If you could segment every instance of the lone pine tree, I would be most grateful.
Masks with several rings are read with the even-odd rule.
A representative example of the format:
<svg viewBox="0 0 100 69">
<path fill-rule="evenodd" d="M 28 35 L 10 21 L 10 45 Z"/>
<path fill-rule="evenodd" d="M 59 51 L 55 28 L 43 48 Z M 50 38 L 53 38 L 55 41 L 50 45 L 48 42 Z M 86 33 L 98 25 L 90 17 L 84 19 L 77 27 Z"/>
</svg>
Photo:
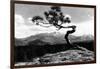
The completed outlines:
<svg viewBox="0 0 100 69">
<path fill-rule="evenodd" d="M 72 30 L 70 30 L 66 31 L 65 37 L 64 37 L 68 45 L 68 48 L 72 48 L 73 46 L 70 42 L 69 37 L 68 39 L 69 35 L 70 34 L 71 34 L 75 32 L 76 28 L 76 26 L 75 25 L 69 26 L 61 26 L 66 23 L 71 23 L 71 18 L 68 16 L 64 15 L 62 11 L 61 12 L 61 7 L 57 6 L 52 6 L 50 10 L 44 12 L 45 19 L 49 22 L 47 24 L 41 16 L 35 16 L 32 18 L 33 24 L 35 21 L 36 25 L 38 25 L 45 27 L 49 27 L 53 26 L 57 28 L 58 31 L 63 28 L 72 28 Z M 50 25 L 48 26 L 43 26 L 46 24 Z M 42 22 L 42 25 L 41 24 Z"/>
</svg>

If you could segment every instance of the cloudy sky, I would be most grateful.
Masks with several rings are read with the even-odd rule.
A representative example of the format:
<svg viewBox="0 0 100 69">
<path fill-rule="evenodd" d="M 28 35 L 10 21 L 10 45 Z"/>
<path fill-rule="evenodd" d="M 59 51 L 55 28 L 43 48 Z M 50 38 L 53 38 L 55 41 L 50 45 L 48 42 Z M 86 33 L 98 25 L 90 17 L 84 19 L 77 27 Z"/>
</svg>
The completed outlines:
<svg viewBox="0 0 100 69">
<path fill-rule="evenodd" d="M 32 23 L 31 18 L 34 16 L 38 15 L 44 18 L 44 14 L 43 16 L 44 11 L 48 11 L 50 8 L 50 6 L 41 5 L 37 5 L 21 4 L 15 4 L 15 23 L 14 21 L 15 25 L 15 37 L 18 38 L 22 38 L 27 37 L 31 35 L 35 35 L 41 33 L 48 33 L 55 32 L 55 31 L 59 33 L 64 34 L 65 34 L 68 29 L 62 29 L 58 31 L 56 31 L 56 28 L 54 27 L 45 28 L 45 27 L 38 26 Z M 61 8 L 63 13 L 71 16 L 71 19 L 72 23 L 70 24 L 65 24 L 68 25 L 75 25 L 77 26 L 76 31 L 76 32 L 72 34 L 76 36 L 89 35 L 94 35 L 94 9 L 92 8 L 87 8 L 71 7 L 64 7 L 62 6 Z"/>
</svg>

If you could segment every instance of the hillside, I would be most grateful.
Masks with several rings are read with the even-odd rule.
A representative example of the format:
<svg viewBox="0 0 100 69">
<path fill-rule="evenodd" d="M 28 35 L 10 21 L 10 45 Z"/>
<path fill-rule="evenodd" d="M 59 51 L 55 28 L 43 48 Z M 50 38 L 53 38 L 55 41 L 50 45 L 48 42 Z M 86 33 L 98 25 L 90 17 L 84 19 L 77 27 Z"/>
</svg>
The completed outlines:
<svg viewBox="0 0 100 69">
<path fill-rule="evenodd" d="M 43 34 L 39 34 L 37 35 L 24 38 L 21 39 L 15 38 L 15 46 L 23 46 L 29 44 L 27 43 L 34 41 L 32 42 L 36 42 L 34 43 L 36 44 L 40 42 L 46 43 L 51 44 L 49 45 L 60 44 L 66 44 L 66 40 L 64 39 L 64 35 L 62 34 L 56 35 L 53 33 L 41 33 Z M 94 39 L 92 35 L 89 35 L 77 36 L 70 35 L 69 37 L 69 41 L 70 39 L 71 43 L 80 42 L 86 42 L 93 41 L 93 39 Z M 35 41 L 40 41 L 38 42 Z"/>
<path fill-rule="evenodd" d="M 70 52 L 68 51 L 70 51 L 68 47 L 70 46 L 67 44 L 65 38 L 64 40 L 64 35 L 60 34 L 61 35 L 56 35 L 53 33 L 42 33 L 44 34 L 40 34 L 33 36 L 32 36 L 25 38 L 20 39 L 16 38 L 15 39 L 15 53 L 14 51 L 15 55 L 15 61 L 18 62 L 25 62 L 30 61 L 30 63 L 33 59 L 36 60 L 35 58 L 37 57 L 39 58 L 45 56 L 47 53 L 48 55 L 52 54 L 52 56 L 54 55 L 56 55 L 56 53 L 65 52 L 65 56 L 67 51 L 68 52 L 69 52 L 69 57 L 71 54 L 71 53 L 75 53 L 74 52 Z M 93 36 L 89 35 L 81 36 L 76 36 L 70 35 L 69 38 L 74 47 L 77 47 L 75 46 L 81 47 L 81 49 L 75 48 L 73 49 L 72 47 L 72 50 L 81 52 L 82 51 L 83 53 L 83 49 L 85 49 L 84 54 L 91 54 L 87 52 L 88 51 L 92 50 L 91 51 L 91 53 L 94 49 L 93 44 Z M 51 63 L 54 61 L 51 61 L 51 59 L 54 59 L 52 58 L 51 57 L 51 56 L 47 57 L 50 59 L 50 64 Z M 90 58 L 94 58 L 92 57 L 94 56 L 90 56 Z M 43 57 L 43 60 L 45 60 L 48 58 L 45 59 Z M 59 63 L 60 61 L 60 60 L 58 57 Z M 61 54 L 63 53 L 59 54 L 59 55 L 63 55 Z M 57 57 L 53 56 L 56 58 L 57 58 Z M 55 60 L 54 63 L 56 62 Z M 75 55 L 77 55 L 76 53 Z M 72 58 L 71 56 L 70 58 Z M 93 55 L 93 52 L 92 54 Z"/>
</svg>

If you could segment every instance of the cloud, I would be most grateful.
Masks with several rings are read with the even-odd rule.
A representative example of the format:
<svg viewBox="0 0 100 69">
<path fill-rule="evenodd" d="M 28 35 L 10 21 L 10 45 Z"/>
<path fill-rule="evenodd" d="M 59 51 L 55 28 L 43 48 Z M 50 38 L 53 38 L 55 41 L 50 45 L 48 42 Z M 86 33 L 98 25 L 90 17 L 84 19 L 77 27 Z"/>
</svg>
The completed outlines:
<svg viewBox="0 0 100 69">
<path fill-rule="evenodd" d="M 14 26 L 19 25 L 20 26 L 21 25 L 25 23 L 25 22 L 24 18 L 20 15 L 17 15 L 16 13 L 15 18 L 15 23 L 16 25 Z"/>
<path fill-rule="evenodd" d="M 24 38 L 29 36 L 38 34 L 42 33 L 46 33 L 53 32 L 55 31 L 55 27 L 46 28 L 41 26 L 38 26 L 32 23 L 31 18 L 28 18 L 26 21 L 21 15 L 17 15 L 16 13 L 15 18 L 15 37 L 18 38 Z"/>
<path fill-rule="evenodd" d="M 38 26 L 34 24 L 31 22 L 31 18 L 29 18 L 25 20 L 23 16 L 19 15 L 16 14 L 15 17 L 15 37 L 18 38 L 22 38 L 29 37 L 29 36 L 38 34 L 42 33 L 46 33 L 55 32 L 56 30 L 56 28 L 52 26 L 48 28 L 42 27 L 43 26 Z M 85 22 L 78 23 L 76 24 L 77 23 L 64 24 L 64 26 L 75 25 L 77 26 L 76 31 L 76 32 L 71 35 L 73 35 L 77 36 L 88 35 L 94 35 L 94 23 L 93 19 Z M 71 30 L 69 29 L 66 28 L 62 29 L 56 32 L 61 33 L 65 34 L 67 30 Z"/>
<path fill-rule="evenodd" d="M 94 37 L 94 21 L 92 20 L 88 20 L 90 21 L 83 22 L 76 24 L 77 23 L 68 24 L 71 25 L 76 25 L 76 31 L 73 33 L 71 34 L 77 36 L 89 35 L 93 35 Z M 66 32 L 67 30 L 71 30 L 72 29 L 63 29 L 58 32 L 60 32 L 64 34 L 66 34 Z M 68 25 L 67 24 L 67 26 L 68 26 Z"/>
<path fill-rule="evenodd" d="M 18 14 L 15 14 L 15 37 L 21 37 L 25 35 L 26 33 L 27 35 L 26 31 L 28 31 L 28 27 L 24 25 L 25 23 L 25 19 L 23 18 L 24 17 Z"/>
<path fill-rule="evenodd" d="M 77 28 L 75 33 L 72 34 L 74 35 L 80 36 L 85 35 L 93 35 L 94 37 L 94 21 L 92 20 L 88 20 L 90 21 L 87 21 L 83 23 L 77 24 Z"/>
</svg>

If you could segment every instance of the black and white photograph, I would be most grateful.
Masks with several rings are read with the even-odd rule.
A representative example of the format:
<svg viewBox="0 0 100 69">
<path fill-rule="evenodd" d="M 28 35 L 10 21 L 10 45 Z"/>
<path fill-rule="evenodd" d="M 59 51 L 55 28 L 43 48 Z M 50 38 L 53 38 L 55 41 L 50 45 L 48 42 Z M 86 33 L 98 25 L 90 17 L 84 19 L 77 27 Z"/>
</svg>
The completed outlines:
<svg viewBox="0 0 100 69">
<path fill-rule="evenodd" d="M 15 3 L 14 6 L 14 46 L 14 66 L 21 66 L 36 65 L 40 65 L 59 64 L 63 64 L 65 63 L 66 65 L 70 63 L 79 63 L 83 62 L 87 63 L 95 61 L 95 15 L 95 11 L 94 7 L 76 7 L 68 5 L 68 6 L 59 5 L 49 4 L 50 5 L 44 4 L 34 4 Z"/>
</svg>

